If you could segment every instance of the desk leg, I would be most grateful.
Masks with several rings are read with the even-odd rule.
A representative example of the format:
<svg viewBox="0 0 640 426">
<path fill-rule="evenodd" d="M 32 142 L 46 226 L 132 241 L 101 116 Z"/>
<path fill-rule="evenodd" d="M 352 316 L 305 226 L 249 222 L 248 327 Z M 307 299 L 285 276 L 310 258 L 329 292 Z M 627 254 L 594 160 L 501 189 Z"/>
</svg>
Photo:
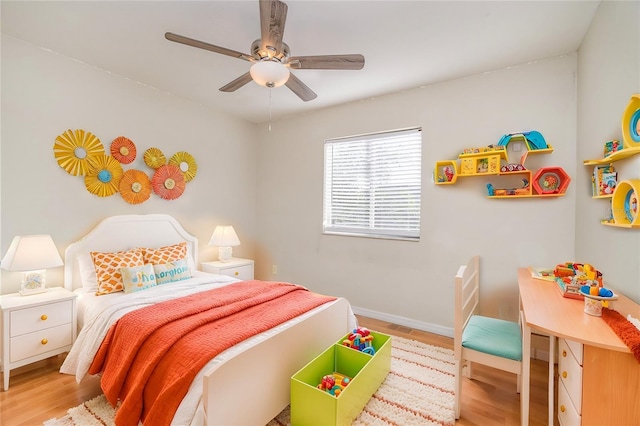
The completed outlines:
<svg viewBox="0 0 640 426">
<path fill-rule="evenodd" d="M 521 426 L 527 426 L 529 423 L 529 415 L 530 383 L 531 332 L 531 328 L 526 323 L 523 312 L 521 310 L 521 323 L 523 335 L 522 368 L 522 382 L 520 398 L 521 412 Z"/>
<path fill-rule="evenodd" d="M 555 347 L 556 337 L 552 335 L 549 335 L 549 363 L 548 386 L 548 426 L 554 426 L 554 397 L 555 357 Z"/>
</svg>

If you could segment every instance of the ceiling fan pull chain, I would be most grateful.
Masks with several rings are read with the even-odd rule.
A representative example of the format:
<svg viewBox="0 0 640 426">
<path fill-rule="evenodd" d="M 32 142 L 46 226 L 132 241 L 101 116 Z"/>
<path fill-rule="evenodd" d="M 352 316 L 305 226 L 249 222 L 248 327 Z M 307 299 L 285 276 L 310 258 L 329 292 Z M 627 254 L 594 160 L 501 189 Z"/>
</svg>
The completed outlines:
<svg viewBox="0 0 640 426">
<path fill-rule="evenodd" d="M 271 126 L 272 108 L 272 88 L 269 88 L 269 131 L 271 131 Z"/>
</svg>

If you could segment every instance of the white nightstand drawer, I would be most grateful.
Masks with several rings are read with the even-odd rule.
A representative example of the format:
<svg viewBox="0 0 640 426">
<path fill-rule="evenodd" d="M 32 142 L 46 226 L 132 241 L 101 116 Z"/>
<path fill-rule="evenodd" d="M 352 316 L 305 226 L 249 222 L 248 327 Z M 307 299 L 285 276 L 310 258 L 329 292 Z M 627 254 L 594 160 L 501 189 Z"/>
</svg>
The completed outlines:
<svg viewBox="0 0 640 426">
<path fill-rule="evenodd" d="M 582 368 L 578 361 L 564 339 L 559 339 L 559 359 L 558 368 L 560 379 L 564 386 L 569 397 L 573 403 L 577 412 L 581 414 L 582 394 Z"/>
<path fill-rule="evenodd" d="M 249 280 L 253 279 L 253 265 L 245 265 L 243 266 L 227 268 L 220 268 L 220 274 L 237 278 L 241 280 Z"/>
<path fill-rule="evenodd" d="M 15 310 L 10 313 L 10 337 L 14 337 L 64 324 L 68 324 L 72 322 L 73 314 L 73 304 L 72 299 L 60 302 L 50 303 L 38 306 Z"/>
<path fill-rule="evenodd" d="M 558 390 L 558 419 L 561 426 L 581 426 L 581 417 L 573 405 L 565 387 L 563 383 L 559 381 Z"/>
<path fill-rule="evenodd" d="M 60 348 L 72 344 L 72 324 L 68 323 L 59 326 L 14 337 L 10 339 L 10 362 L 14 362 Z"/>
</svg>

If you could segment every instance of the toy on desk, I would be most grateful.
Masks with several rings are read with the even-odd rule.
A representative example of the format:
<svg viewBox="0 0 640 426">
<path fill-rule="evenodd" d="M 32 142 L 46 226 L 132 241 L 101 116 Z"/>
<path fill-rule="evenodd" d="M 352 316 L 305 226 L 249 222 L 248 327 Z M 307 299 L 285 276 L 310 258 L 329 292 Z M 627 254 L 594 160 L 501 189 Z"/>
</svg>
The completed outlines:
<svg viewBox="0 0 640 426">
<path fill-rule="evenodd" d="M 318 389 L 325 391 L 328 393 L 337 397 L 346 387 L 350 382 L 350 378 L 342 374 L 336 372 L 332 374 L 324 376 L 320 384 L 317 385 Z"/>
<path fill-rule="evenodd" d="M 585 264 L 570 262 L 557 265 L 554 272 L 555 279 L 564 297 L 573 298 L 582 300 L 584 296 L 581 290 L 583 286 L 594 287 L 598 289 L 603 288 L 602 279 L 602 274 L 590 264 Z"/>
<path fill-rule="evenodd" d="M 362 327 L 358 327 L 343 341 L 343 345 L 360 351 L 367 354 L 371 355 L 375 355 L 375 350 L 372 345 L 372 341 L 374 337 L 367 328 Z"/>
</svg>

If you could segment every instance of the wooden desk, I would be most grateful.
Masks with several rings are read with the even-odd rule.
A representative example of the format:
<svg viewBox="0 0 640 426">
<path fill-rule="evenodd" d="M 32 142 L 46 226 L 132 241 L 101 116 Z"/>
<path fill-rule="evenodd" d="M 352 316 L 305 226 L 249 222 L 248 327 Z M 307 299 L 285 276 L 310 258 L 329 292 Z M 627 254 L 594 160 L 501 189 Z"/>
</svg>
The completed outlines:
<svg viewBox="0 0 640 426">
<path fill-rule="evenodd" d="M 582 414 L 582 425 L 637 425 L 640 420 L 640 364 L 631 353 L 629 349 L 601 318 L 584 313 L 584 301 L 562 297 L 556 283 L 531 278 L 528 268 L 519 268 L 518 273 L 520 304 L 525 324 L 533 330 L 550 335 L 549 414 L 549 424 L 554 425 L 554 367 L 555 337 L 583 343 Z M 624 296 L 619 294 L 619 299 L 612 303 L 611 307 L 626 317 L 629 313 L 636 318 L 640 317 L 640 306 Z"/>
</svg>

